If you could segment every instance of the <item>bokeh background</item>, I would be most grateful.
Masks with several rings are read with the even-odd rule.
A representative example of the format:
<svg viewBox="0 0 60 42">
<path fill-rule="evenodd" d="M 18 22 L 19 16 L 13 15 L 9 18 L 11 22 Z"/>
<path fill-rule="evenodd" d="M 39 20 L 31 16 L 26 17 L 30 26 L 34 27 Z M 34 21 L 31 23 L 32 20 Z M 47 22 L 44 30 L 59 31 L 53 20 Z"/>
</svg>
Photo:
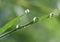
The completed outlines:
<svg viewBox="0 0 60 42">
<path fill-rule="evenodd" d="M 22 25 L 24 25 L 30 22 L 30 20 L 31 22 L 34 17 L 39 17 L 43 16 L 48 15 L 52 12 L 56 14 L 55 17 L 47 19 L 46 17 L 46 20 L 38 22 L 32 25 L 30 25 L 26 27 L 24 28 L 26 29 L 20 30 L 20 29 L 17 31 L 13 33 L 9 34 L 10 35 L 3 38 L 0 38 L 0 42 L 60 42 L 60 14 L 59 16 L 60 12 L 59 14 L 60 10 L 60 0 L 0 0 L 0 28 L 1 28 L 10 21 L 17 17 L 23 15 L 21 14 L 26 14 L 25 11 L 27 9 L 31 10 L 30 11 L 27 15 L 25 15 L 18 20 L 20 21 L 17 22 L 5 31 L 6 32 L 7 30 L 7 32 L 11 30 L 15 29 L 17 24 Z"/>
</svg>

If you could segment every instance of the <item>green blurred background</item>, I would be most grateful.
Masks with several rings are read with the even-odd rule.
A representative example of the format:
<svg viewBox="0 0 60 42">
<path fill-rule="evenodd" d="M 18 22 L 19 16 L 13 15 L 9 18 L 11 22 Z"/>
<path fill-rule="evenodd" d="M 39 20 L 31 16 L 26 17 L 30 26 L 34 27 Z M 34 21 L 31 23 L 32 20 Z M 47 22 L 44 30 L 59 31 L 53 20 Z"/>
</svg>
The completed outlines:
<svg viewBox="0 0 60 42">
<path fill-rule="evenodd" d="M 31 10 L 30 11 L 28 14 L 20 18 L 18 22 L 17 22 L 12 26 L 8 29 L 7 28 L 7 32 L 10 30 L 12 30 L 16 28 L 15 26 L 17 25 L 15 24 L 24 25 L 30 22 L 33 18 L 34 17 L 39 17 L 43 16 L 48 15 L 52 12 L 53 12 L 57 15 L 55 17 L 47 19 L 46 17 L 46 20 L 38 22 L 32 25 L 30 25 L 24 29 L 23 30 L 19 30 L 13 33 L 9 34 L 9 36 L 7 36 L 4 38 L 0 38 L 0 42 L 60 42 L 60 14 L 59 16 L 60 12 L 59 14 L 60 10 L 60 0 L 0 0 L 0 28 L 1 28 L 10 21 L 17 17 L 23 15 L 21 14 L 25 14 L 24 10 L 25 11 L 27 9 Z"/>
</svg>

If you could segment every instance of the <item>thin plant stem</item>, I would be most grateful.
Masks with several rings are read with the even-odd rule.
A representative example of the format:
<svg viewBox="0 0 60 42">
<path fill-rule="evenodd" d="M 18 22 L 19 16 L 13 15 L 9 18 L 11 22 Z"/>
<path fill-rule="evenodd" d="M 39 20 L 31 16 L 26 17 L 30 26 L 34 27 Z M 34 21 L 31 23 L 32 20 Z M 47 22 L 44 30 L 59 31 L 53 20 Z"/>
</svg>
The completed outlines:
<svg viewBox="0 0 60 42">
<path fill-rule="evenodd" d="M 29 23 L 23 26 L 19 26 L 19 27 L 11 31 L 9 31 L 1 35 L 0 34 L 0 38 L 2 38 L 8 35 L 9 34 L 10 34 L 16 31 L 25 27 L 33 24 L 37 22 L 42 21 L 49 18 L 49 16 L 45 16 L 44 18 L 36 18 L 36 17 Z"/>
</svg>

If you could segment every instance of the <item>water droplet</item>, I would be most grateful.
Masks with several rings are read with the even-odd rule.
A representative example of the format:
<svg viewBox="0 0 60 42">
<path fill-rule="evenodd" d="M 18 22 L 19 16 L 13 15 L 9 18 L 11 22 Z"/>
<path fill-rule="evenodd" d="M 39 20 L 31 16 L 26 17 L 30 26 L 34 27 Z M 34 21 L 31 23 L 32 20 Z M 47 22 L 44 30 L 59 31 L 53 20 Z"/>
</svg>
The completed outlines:
<svg viewBox="0 0 60 42">
<path fill-rule="evenodd" d="M 49 17 L 53 17 L 55 14 L 56 13 L 50 13 Z"/>
<path fill-rule="evenodd" d="M 35 16 L 33 19 L 33 22 L 37 22 L 38 20 L 37 16 L 36 18 Z"/>
<path fill-rule="evenodd" d="M 19 25 L 16 25 L 16 28 L 19 28 Z"/>
<path fill-rule="evenodd" d="M 25 11 L 26 14 L 30 12 L 29 8 L 28 10 L 27 8 Z"/>
</svg>

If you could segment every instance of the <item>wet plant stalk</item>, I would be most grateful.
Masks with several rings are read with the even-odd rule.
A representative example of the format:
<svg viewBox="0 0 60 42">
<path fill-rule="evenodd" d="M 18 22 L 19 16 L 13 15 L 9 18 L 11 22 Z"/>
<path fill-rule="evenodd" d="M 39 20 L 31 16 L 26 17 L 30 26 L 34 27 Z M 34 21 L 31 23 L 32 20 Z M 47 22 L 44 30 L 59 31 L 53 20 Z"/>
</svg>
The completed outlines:
<svg viewBox="0 0 60 42">
<path fill-rule="evenodd" d="M 33 21 L 32 21 L 29 23 L 23 26 L 19 26 L 19 27 L 11 31 L 9 31 L 1 35 L 0 34 L 0 38 L 2 38 L 16 31 L 20 29 L 22 29 L 27 26 L 31 25 L 37 22 L 42 21 L 50 17 L 48 16 L 47 16 L 43 18 L 34 18 Z"/>
<path fill-rule="evenodd" d="M 0 34 L 0 38 L 2 38 L 16 31 L 25 27 L 29 25 L 34 24 L 33 20 L 32 22 L 29 23 L 25 25 L 20 27 L 20 26 L 17 28 L 11 31 L 9 31 L 1 35 Z"/>
</svg>

